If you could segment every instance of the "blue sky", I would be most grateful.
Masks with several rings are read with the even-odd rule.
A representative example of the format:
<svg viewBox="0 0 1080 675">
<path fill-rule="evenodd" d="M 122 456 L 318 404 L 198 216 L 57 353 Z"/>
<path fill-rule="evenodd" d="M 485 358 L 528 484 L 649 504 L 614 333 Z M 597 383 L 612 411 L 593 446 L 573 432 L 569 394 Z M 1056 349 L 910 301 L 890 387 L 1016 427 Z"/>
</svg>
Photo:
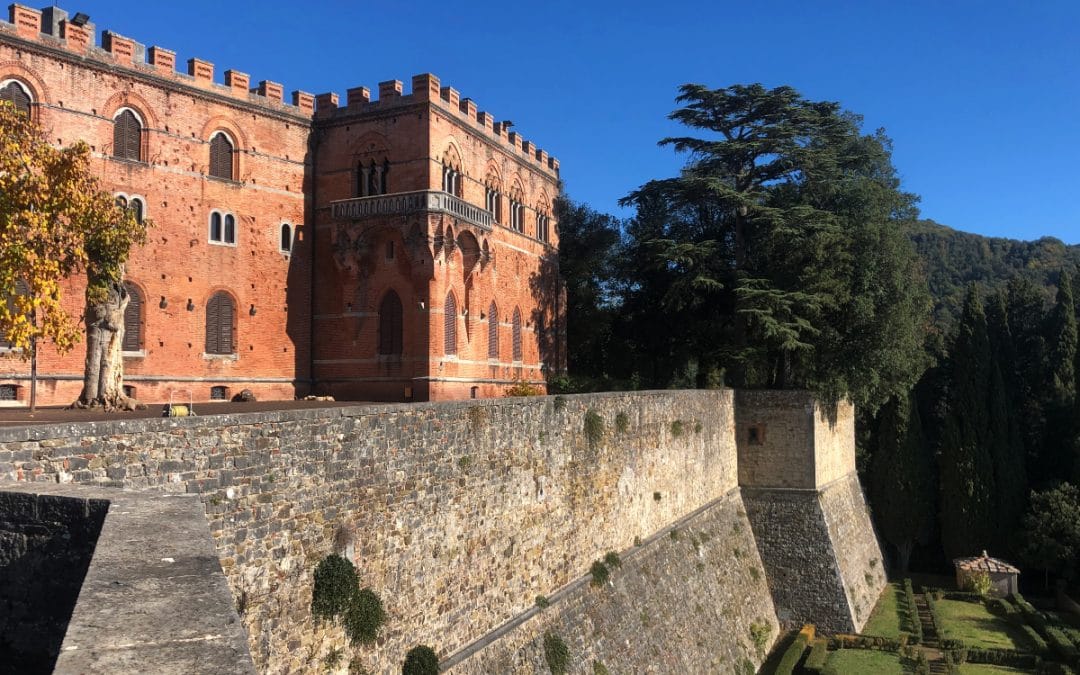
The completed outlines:
<svg viewBox="0 0 1080 675">
<path fill-rule="evenodd" d="M 616 200 L 649 179 L 675 174 L 683 160 L 655 142 L 680 130 L 667 119 L 679 84 L 693 81 L 717 88 L 734 83 L 790 84 L 812 99 L 835 100 L 865 117 L 866 130 L 884 127 L 895 143 L 894 161 L 907 189 L 921 195 L 923 216 L 965 231 L 1027 239 L 1047 235 L 1080 244 L 1080 27 L 1080 3 L 1071 0 L 799 1 L 602 2 L 553 0 L 543 3 L 456 1 L 311 1 L 151 2 L 132 0 L 73 0 L 62 8 L 89 13 L 96 26 L 177 51 L 178 65 L 193 56 L 215 62 L 217 79 L 229 68 L 316 94 L 362 85 L 377 89 L 377 82 L 431 71 L 499 119 L 513 119 L 516 131 L 559 158 L 568 194 L 600 210 L 619 213 Z"/>
</svg>

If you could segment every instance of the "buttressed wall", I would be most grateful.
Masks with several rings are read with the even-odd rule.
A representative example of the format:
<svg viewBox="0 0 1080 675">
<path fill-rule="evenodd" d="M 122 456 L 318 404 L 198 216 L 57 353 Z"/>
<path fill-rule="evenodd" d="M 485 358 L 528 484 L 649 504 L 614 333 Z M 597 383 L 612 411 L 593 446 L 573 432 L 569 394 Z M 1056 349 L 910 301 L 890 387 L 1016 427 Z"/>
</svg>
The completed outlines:
<svg viewBox="0 0 1080 675">
<path fill-rule="evenodd" d="M 766 529 L 791 527 L 768 521 L 768 509 L 783 510 L 785 501 L 757 487 L 738 487 L 744 406 L 763 405 L 752 417 L 772 428 L 817 409 L 804 392 L 750 401 L 727 390 L 584 395 L 434 404 L 360 407 L 0 430 L 0 472 L 10 480 L 52 480 L 201 493 L 221 563 L 246 626 L 252 658 L 262 673 L 302 672 L 321 667 L 324 657 L 347 643 L 339 626 L 314 624 L 310 610 L 313 568 L 335 549 L 355 560 L 363 584 L 380 592 L 391 618 L 377 647 L 353 651 L 364 666 L 377 672 L 396 672 L 407 650 L 423 642 L 463 672 L 543 672 L 543 634 L 555 631 L 569 644 L 574 664 L 587 669 L 595 659 L 619 670 L 713 671 L 762 662 L 750 628 L 775 640 L 779 624 L 813 609 L 861 626 L 860 608 L 875 584 L 852 578 L 854 568 L 871 565 L 873 535 L 854 473 L 845 473 L 824 488 L 793 493 L 818 511 L 815 536 L 802 535 L 800 550 L 815 560 L 794 575 L 788 549 Z M 581 579 L 608 550 L 620 552 L 627 563 L 613 572 L 611 585 L 592 587 Z M 780 574 L 807 596 L 827 595 L 826 607 L 807 606 L 799 593 L 784 595 L 772 575 Z M 836 446 L 846 452 L 854 441 L 842 422 L 830 425 Z M 792 431 L 791 456 L 820 448 L 797 440 Z M 538 594 L 553 598 L 552 606 L 538 614 L 533 604 Z M 841 405 L 838 421 L 851 414 Z"/>
</svg>

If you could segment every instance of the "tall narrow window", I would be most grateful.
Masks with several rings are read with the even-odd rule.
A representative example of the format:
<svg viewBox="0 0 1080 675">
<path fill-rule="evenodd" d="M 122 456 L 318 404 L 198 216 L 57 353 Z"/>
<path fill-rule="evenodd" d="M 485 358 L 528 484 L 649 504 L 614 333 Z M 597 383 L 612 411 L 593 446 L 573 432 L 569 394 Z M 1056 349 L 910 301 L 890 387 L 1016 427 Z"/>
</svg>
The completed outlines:
<svg viewBox="0 0 1080 675">
<path fill-rule="evenodd" d="M 380 178 L 380 194 L 388 194 L 390 164 L 388 160 L 384 160 Z"/>
<path fill-rule="evenodd" d="M 224 225 L 222 242 L 228 244 L 235 244 L 236 238 L 235 217 L 231 214 L 225 214 L 224 219 Z"/>
<path fill-rule="evenodd" d="M 402 304 L 399 297 L 395 291 L 391 290 L 386 293 L 379 307 L 379 354 L 384 355 L 401 355 L 403 350 L 403 327 Z"/>
<path fill-rule="evenodd" d="M 452 292 L 447 294 L 444 306 L 444 350 L 446 355 L 457 355 L 457 344 L 456 335 L 457 325 L 456 316 L 457 312 L 456 307 L 456 300 Z"/>
<path fill-rule="evenodd" d="M 499 355 L 499 324 L 498 309 L 496 304 L 493 300 L 489 307 L 488 318 L 488 359 L 498 359 Z"/>
<path fill-rule="evenodd" d="M 548 229 L 548 216 L 542 213 L 537 213 L 536 218 L 536 238 L 547 243 L 549 234 Z"/>
<path fill-rule="evenodd" d="M 124 314 L 124 335 L 121 349 L 125 352 L 139 352 L 142 347 L 142 334 L 141 336 L 143 301 L 141 294 L 136 286 L 130 283 L 125 283 L 124 286 L 128 294 L 129 298 Z"/>
<path fill-rule="evenodd" d="M 135 161 L 141 161 L 141 148 L 142 124 L 134 112 L 128 109 L 124 109 L 114 118 L 113 158 Z"/>
<path fill-rule="evenodd" d="M 523 360 L 522 337 L 522 320 L 519 308 L 515 308 L 512 320 L 512 339 L 513 361 L 520 362 Z"/>
<path fill-rule="evenodd" d="M 234 354 L 234 336 L 233 325 L 235 309 L 231 296 L 224 292 L 216 292 L 207 303 L 206 318 L 206 341 L 205 350 L 207 354 Z"/>
<path fill-rule="evenodd" d="M 135 219 L 138 223 L 142 224 L 144 220 L 144 206 L 142 200 L 139 198 L 132 198 L 129 203 L 128 207 L 131 211 Z"/>
<path fill-rule="evenodd" d="M 218 132 L 210 139 L 210 175 L 215 177 L 229 180 L 233 180 L 233 160 L 234 146 L 230 139 L 222 132 Z"/>
<path fill-rule="evenodd" d="M 524 232 L 524 206 L 516 197 L 511 197 L 510 203 L 511 219 L 511 228 L 516 231 L 520 232 Z"/>
<path fill-rule="evenodd" d="M 461 175 L 459 171 L 451 165 L 444 165 L 443 170 L 443 191 L 458 197 L 461 197 Z"/>
<path fill-rule="evenodd" d="M 26 115 L 30 115 L 31 98 L 26 88 L 19 82 L 12 80 L 0 87 L 0 100 L 10 102 L 15 106 L 16 110 Z"/>
<path fill-rule="evenodd" d="M 291 226 L 287 223 L 282 223 L 280 231 L 280 250 L 287 253 L 291 251 L 293 235 Z"/>
</svg>

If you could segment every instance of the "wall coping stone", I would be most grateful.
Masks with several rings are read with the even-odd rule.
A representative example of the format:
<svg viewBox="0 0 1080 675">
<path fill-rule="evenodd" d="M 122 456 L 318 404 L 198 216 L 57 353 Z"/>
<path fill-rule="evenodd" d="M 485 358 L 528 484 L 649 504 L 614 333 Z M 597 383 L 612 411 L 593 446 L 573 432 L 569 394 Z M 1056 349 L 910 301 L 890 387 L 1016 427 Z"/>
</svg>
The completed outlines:
<svg viewBox="0 0 1080 675">
<path fill-rule="evenodd" d="M 199 672 L 255 673 L 245 634 L 213 543 L 200 497 L 47 483 L 5 485 L 2 491 L 108 501 L 110 505 L 57 659 L 54 673 L 122 673 L 153 672 L 165 675 Z"/>
</svg>

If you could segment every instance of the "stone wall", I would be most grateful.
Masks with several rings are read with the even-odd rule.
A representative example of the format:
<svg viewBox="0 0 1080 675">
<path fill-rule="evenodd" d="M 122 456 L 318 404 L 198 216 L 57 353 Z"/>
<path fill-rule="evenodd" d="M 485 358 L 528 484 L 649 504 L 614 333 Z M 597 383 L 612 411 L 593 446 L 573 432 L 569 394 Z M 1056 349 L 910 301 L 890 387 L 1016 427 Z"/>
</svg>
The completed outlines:
<svg viewBox="0 0 1080 675">
<path fill-rule="evenodd" d="M 309 671 L 345 641 L 338 627 L 315 629 L 310 615 L 311 571 L 337 545 L 354 557 L 363 582 L 380 592 L 391 617 L 379 647 L 357 651 L 361 664 L 384 673 L 398 668 L 406 650 L 419 643 L 431 644 L 445 657 L 532 606 L 537 594 L 550 594 L 587 571 L 591 562 L 610 550 L 622 550 L 737 487 L 732 391 L 586 395 L 403 406 L 376 406 L 0 430 L 0 472 L 13 479 L 56 480 L 201 493 L 221 561 L 248 632 L 252 655 L 261 672 Z M 594 419 L 592 440 L 586 432 L 586 418 Z"/>
<path fill-rule="evenodd" d="M 3 672 L 51 672 L 57 657 L 108 508 L 108 502 L 92 499 L 0 492 L 0 661 Z"/>
<path fill-rule="evenodd" d="M 570 672 L 590 674 L 596 661 L 613 673 L 740 673 L 748 662 L 756 672 L 763 658 L 752 638 L 751 626 L 757 624 L 767 637 L 763 647 L 766 652 L 780 632 L 753 537 L 740 495 L 736 490 L 623 555 L 623 565 L 612 571 L 610 583 L 597 588 L 585 577 L 542 610 L 535 610 L 505 635 L 449 663 L 454 673 L 550 673 L 544 655 L 544 635 L 553 634 L 566 642 L 571 656 Z"/>
</svg>

